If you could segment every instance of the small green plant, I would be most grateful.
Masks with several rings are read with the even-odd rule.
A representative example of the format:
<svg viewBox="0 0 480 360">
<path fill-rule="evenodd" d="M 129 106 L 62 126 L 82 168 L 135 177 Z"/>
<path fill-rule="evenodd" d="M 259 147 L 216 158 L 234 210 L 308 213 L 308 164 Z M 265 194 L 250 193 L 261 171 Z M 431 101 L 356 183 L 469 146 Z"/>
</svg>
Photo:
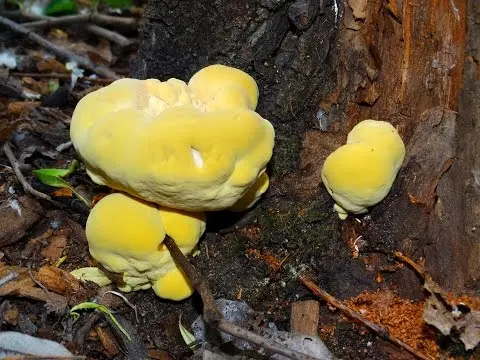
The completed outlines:
<svg viewBox="0 0 480 360">
<path fill-rule="evenodd" d="M 77 5 L 75 0 L 51 0 L 48 4 L 43 10 L 44 14 L 48 16 L 52 16 L 72 14 L 76 14 L 78 11 Z"/>
<path fill-rule="evenodd" d="M 42 183 L 49 186 L 61 188 L 67 188 L 71 190 L 77 197 L 89 207 L 91 207 L 90 201 L 88 200 L 79 193 L 65 180 L 63 178 L 69 175 L 74 172 L 77 168 L 79 164 L 77 160 L 73 160 L 69 167 L 67 169 L 53 168 L 44 168 L 33 170 L 34 176 Z"/>
<path fill-rule="evenodd" d="M 111 320 L 112 322 L 126 338 L 130 341 L 132 340 L 131 337 L 125 329 L 121 325 L 111 312 L 106 306 L 92 302 L 84 302 L 73 307 L 70 311 L 70 314 L 76 322 L 80 316 L 78 310 L 89 310 L 93 309 L 101 312 Z"/>
</svg>

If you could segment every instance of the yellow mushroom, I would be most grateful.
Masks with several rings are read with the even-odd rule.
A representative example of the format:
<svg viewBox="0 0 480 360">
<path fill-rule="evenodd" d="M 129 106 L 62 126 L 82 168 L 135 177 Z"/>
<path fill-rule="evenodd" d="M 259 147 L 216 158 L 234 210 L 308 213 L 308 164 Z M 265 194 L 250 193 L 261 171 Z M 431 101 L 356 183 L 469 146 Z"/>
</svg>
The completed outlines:
<svg viewBox="0 0 480 360">
<path fill-rule="evenodd" d="M 347 143 L 328 156 L 322 168 L 322 180 L 327 190 L 335 201 L 334 209 L 342 220 L 347 218 L 348 213 L 363 214 L 367 212 L 368 208 L 382 201 L 389 192 L 405 157 L 405 146 L 396 129 L 388 122 L 373 120 L 364 120 L 355 126 L 347 137 Z"/>
<path fill-rule="evenodd" d="M 205 215 L 201 212 L 188 212 L 170 209 L 138 199 L 124 193 L 115 193 L 107 196 L 99 201 L 89 214 L 86 226 L 86 236 L 88 241 L 90 254 L 110 272 L 123 274 L 123 284 L 119 284 L 120 290 L 127 292 L 153 287 L 157 295 L 163 298 L 174 300 L 181 300 L 191 295 L 193 290 L 185 275 L 177 268 L 167 248 L 162 243 L 166 235 L 170 235 L 184 254 L 190 253 L 196 246 L 205 229 Z"/>
<path fill-rule="evenodd" d="M 246 195 L 252 200 L 251 191 L 260 183 L 265 185 L 264 171 L 272 155 L 275 134 L 272 124 L 255 112 L 258 96 L 258 88 L 253 78 L 241 70 L 221 65 L 211 65 L 197 72 L 188 83 L 173 78 L 166 81 L 127 79 L 117 80 L 110 85 L 86 95 L 77 105 L 72 117 L 70 133 L 74 147 L 86 165 L 87 171 L 94 182 L 167 207 L 192 211 L 210 211 L 230 208 Z"/>
</svg>

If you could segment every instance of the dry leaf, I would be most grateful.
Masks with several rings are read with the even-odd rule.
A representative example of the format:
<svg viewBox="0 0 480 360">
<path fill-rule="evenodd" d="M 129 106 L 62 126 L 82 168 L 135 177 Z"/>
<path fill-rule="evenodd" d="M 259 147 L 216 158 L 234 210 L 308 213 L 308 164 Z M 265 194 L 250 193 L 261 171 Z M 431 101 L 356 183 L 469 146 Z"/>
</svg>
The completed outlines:
<svg viewBox="0 0 480 360">
<path fill-rule="evenodd" d="M 30 113 L 33 108 L 39 107 L 41 103 L 39 102 L 16 101 L 14 102 L 10 102 L 8 105 L 8 112 L 13 115 L 22 115 Z"/>
<path fill-rule="evenodd" d="M 35 279 L 43 285 L 49 290 L 55 293 L 63 295 L 68 295 L 71 301 L 69 302 L 76 304 L 85 301 L 87 298 L 87 293 L 84 287 L 76 278 L 66 271 L 52 266 L 42 266 L 35 275 Z"/>
<path fill-rule="evenodd" d="M 51 193 L 52 196 L 59 197 L 72 197 L 73 195 L 73 193 L 71 189 L 65 188 L 61 188 Z"/>
<path fill-rule="evenodd" d="M 57 73 L 66 73 L 68 72 L 64 64 L 60 63 L 60 62 L 53 58 L 46 58 L 48 59 L 43 59 L 38 61 L 36 64 L 38 71 L 42 72 L 43 73 L 50 73 L 48 72 Z"/>
<path fill-rule="evenodd" d="M 41 255 L 45 258 L 51 263 L 57 262 L 62 256 L 63 252 L 67 245 L 67 237 L 65 233 L 60 231 L 56 235 L 51 237 L 49 245 L 41 251 Z"/>
<path fill-rule="evenodd" d="M 34 280 L 30 276 L 28 269 L 24 267 L 8 266 L 4 264 L 0 264 L 0 278 L 2 279 L 13 272 L 19 276 L 12 280 L 7 282 L 0 286 L 0 297 L 9 296 L 13 296 L 29 298 L 30 299 L 45 302 L 48 309 L 59 314 L 64 314 L 68 305 L 68 299 L 63 296 L 38 287 Z"/>
</svg>

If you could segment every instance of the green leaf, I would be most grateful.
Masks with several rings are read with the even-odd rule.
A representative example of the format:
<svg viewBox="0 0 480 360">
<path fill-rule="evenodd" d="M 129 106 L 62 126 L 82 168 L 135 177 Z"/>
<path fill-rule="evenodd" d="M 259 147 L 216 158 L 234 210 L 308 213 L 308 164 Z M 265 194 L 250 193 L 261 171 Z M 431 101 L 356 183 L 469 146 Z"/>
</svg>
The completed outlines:
<svg viewBox="0 0 480 360">
<path fill-rule="evenodd" d="M 129 7 L 133 5 L 133 1 L 131 0 L 103 0 L 104 3 L 111 8 L 125 8 Z"/>
<path fill-rule="evenodd" d="M 71 190 L 77 197 L 89 207 L 92 206 L 89 200 L 84 197 L 79 193 L 66 181 L 62 178 L 74 172 L 77 168 L 79 164 L 77 160 L 73 160 L 67 169 L 51 168 L 45 168 L 33 170 L 34 176 L 42 183 L 49 186 L 63 188 L 67 188 Z"/>
<path fill-rule="evenodd" d="M 88 310 L 93 309 L 101 312 L 105 315 L 109 317 L 112 322 L 122 333 L 129 341 L 132 341 L 131 337 L 125 329 L 121 325 L 111 312 L 106 306 L 92 302 L 85 302 L 75 306 L 70 310 L 70 314 L 74 319 L 74 321 L 77 321 L 80 315 L 78 312 L 80 310 Z"/>
<path fill-rule="evenodd" d="M 54 92 L 59 88 L 59 84 L 58 79 L 50 79 L 48 82 L 48 87 L 49 93 L 53 93 Z"/>
<path fill-rule="evenodd" d="M 181 322 L 181 315 L 179 318 L 179 324 L 178 324 L 181 335 L 184 341 L 189 348 L 193 350 L 196 344 L 196 341 L 195 336 L 184 327 Z"/>
<path fill-rule="evenodd" d="M 79 164 L 76 159 L 71 162 L 68 168 L 64 169 L 58 168 L 47 168 L 37 169 L 32 172 L 39 180 L 41 182 L 46 185 L 57 187 L 70 187 L 63 185 L 65 184 L 53 178 L 61 178 L 69 175 L 74 172 L 77 168 Z"/>
<path fill-rule="evenodd" d="M 75 0 L 51 0 L 44 10 L 44 14 L 48 16 L 64 14 L 73 14 L 77 13 L 77 6 Z"/>
<path fill-rule="evenodd" d="M 57 175 L 53 175 L 60 169 L 40 169 L 38 170 L 34 170 L 33 173 L 41 183 L 42 183 L 49 186 L 63 188 L 71 188 L 71 185 L 66 181 Z"/>
</svg>

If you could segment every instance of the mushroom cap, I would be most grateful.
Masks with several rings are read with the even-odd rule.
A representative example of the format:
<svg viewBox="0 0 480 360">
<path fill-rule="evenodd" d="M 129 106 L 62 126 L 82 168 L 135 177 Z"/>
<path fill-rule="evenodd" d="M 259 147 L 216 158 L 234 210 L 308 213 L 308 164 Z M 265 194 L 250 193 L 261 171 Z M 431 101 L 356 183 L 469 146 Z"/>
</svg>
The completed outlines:
<svg viewBox="0 0 480 360">
<path fill-rule="evenodd" d="M 336 202 L 334 207 L 341 219 L 345 219 L 348 213 L 361 214 L 367 212 L 368 208 L 382 201 L 389 192 L 393 184 L 405 156 L 405 148 L 403 142 L 395 129 L 388 123 L 372 120 L 368 120 L 359 124 L 348 134 L 347 143 L 336 150 L 327 157 L 322 169 L 322 180 L 329 193 Z"/>
<path fill-rule="evenodd" d="M 269 176 L 264 171 L 258 178 L 256 182 L 250 187 L 243 197 L 238 200 L 234 205 L 229 208 L 230 211 L 236 212 L 240 212 L 245 210 L 253 206 L 267 190 L 269 186 Z"/>
<path fill-rule="evenodd" d="M 201 70 L 193 76 L 188 85 L 181 80 L 171 79 L 164 82 L 153 79 L 144 80 L 122 79 L 87 95 L 78 103 L 72 117 L 70 134 L 74 147 L 86 165 L 87 172 L 94 182 L 164 206 L 191 211 L 222 210 L 230 207 L 246 194 L 263 172 L 272 155 L 275 133 L 272 125 L 254 111 L 258 94 L 256 83 L 249 75 L 239 70 L 219 65 L 214 65 Z"/>
<path fill-rule="evenodd" d="M 403 142 L 395 127 L 390 123 L 383 121 L 368 119 L 360 122 L 352 129 L 348 135 L 346 144 L 361 143 L 374 143 L 379 148 L 384 149 L 388 149 L 388 151 L 391 155 L 397 169 L 400 168 L 401 165 L 405 156 L 405 147 Z"/>
<path fill-rule="evenodd" d="M 242 107 L 254 110 L 256 109 L 259 94 L 258 87 L 254 79 L 246 73 L 238 69 L 218 64 L 205 67 L 192 76 L 188 83 L 189 88 L 194 92 L 202 103 L 207 104 L 211 110 L 216 109 L 223 109 L 233 107 Z"/>
<path fill-rule="evenodd" d="M 164 284 L 172 284 L 172 272 L 177 271 L 176 266 L 168 250 L 162 243 L 166 234 L 172 237 L 184 254 L 189 253 L 194 249 L 205 229 L 205 215 L 201 213 L 190 213 L 180 210 L 175 210 L 159 206 L 122 193 L 113 193 L 100 200 L 91 211 L 87 220 L 86 229 L 86 235 L 91 256 L 105 267 L 108 271 L 123 274 L 123 284 L 118 285 L 120 289 L 127 292 L 142 289 L 147 289 L 166 276 L 171 280 L 159 281 Z M 162 284 L 162 294 L 183 294 L 187 294 L 185 288 L 190 286 L 186 278 L 177 274 L 173 277 L 178 284 L 171 289 Z M 180 293 L 178 289 L 183 289 Z"/>
<path fill-rule="evenodd" d="M 153 289 L 157 296 L 162 298 L 171 300 L 175 301 L 179 301 L 184 299 L 192 295 L 194 290 L 191 284 L 187 279 L 184 273 L 177 268 L 179 267 L 176 267 L 170 271 L 153 283 Z"/>
</svg>

